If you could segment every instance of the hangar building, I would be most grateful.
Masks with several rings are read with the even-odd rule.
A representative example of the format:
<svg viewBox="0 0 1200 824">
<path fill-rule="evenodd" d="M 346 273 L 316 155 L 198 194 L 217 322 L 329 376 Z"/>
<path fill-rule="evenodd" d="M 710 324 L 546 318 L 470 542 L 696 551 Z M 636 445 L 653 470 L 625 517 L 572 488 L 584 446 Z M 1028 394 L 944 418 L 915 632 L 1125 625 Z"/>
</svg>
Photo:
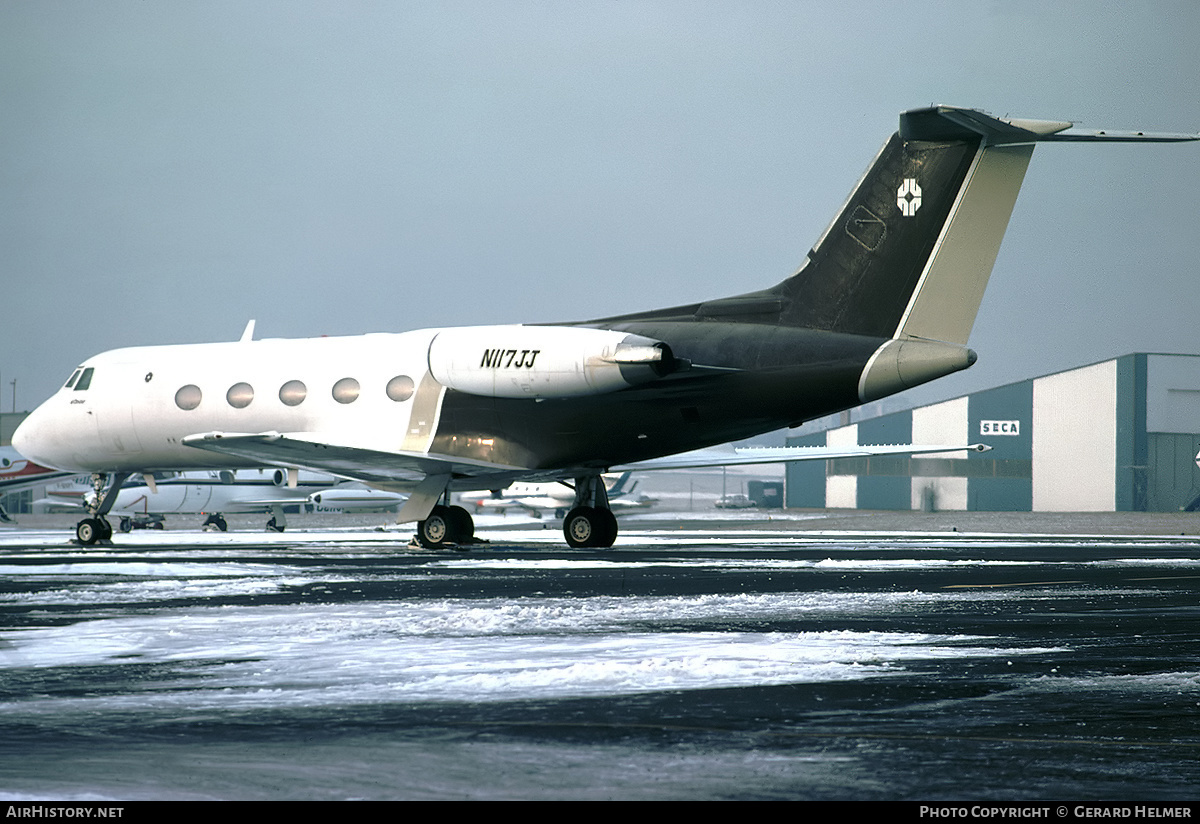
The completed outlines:
<svg viewBox="0 0 1200 824">
<path fill-rule="evenodd" d="M 987 443 L 992 451 L 945 453 L 930 457 L 887 456 L 789 464 L 786 477 L 786 502 L 789 507 L 1003 511 L 1177 511 L 1200 506 L 1200 471 L 1195 463 L 1200 446 L 1200 356 L 1137 353 L 908 410 L 789 437 L 788 445 L 832 445 L 894 443 Z"/>
</svg>

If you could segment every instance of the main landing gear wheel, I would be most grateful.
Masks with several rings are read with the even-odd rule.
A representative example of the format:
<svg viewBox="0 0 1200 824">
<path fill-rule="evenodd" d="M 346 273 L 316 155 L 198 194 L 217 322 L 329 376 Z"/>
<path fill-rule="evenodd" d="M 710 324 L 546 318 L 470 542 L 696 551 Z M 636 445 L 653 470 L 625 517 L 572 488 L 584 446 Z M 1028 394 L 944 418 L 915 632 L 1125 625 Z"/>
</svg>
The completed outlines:
<svg viewBox="0 0 1200 824">
<path fill-rule="evenodd" d="M 580 506 L 571 510 L 563 521 L 564 535 L 569 546 L 573 548 L 608 548 L 612 546 L 617 535 L 617 521 L 611 510 L 596 507 Z"/>
<path fill-rule="evenodd" d="M 474 538 L 474 524 L 472 516 L 465 508 L 456 505 L 447 507 L 452 526 L 452 539 L 455 544 L 470 544 Z"/>
<path fill-rule="evenodd" d="M 452 529 L 449 508 L 443 505 L 434 506 L 427 519 L 417 522 L 417 537 L 420 544 L 426 548 L 441 548 L 449 538 Z"/>
<path fill-rule="evenodd" d="M 417 523 L 417 539 L 422 546 L 428 548 L 439 548 L 449 544 L 466 544 L 471 542 L 474 536 L 474 523 L 468 511 L 459 506 L 436 505 L 426 519 Z"/>
<path fill-rule="evenodd" d="M 81 520 L 76 527 L 76 540 L 83 545 L 93 545 L 102 540 L 109 540 L 112 536 L 112 527 L 107 521 L 101 518 L 91 517 Z"/>
</svg>

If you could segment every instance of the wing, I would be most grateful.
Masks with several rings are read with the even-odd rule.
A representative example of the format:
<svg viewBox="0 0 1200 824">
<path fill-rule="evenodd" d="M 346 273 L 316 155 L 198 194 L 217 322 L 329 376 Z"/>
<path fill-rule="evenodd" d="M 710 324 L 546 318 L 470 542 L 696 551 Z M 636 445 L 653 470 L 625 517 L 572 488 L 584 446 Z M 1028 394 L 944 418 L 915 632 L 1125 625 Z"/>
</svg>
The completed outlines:
<svg viewBox="0 0 1200 824">
<path fill-rule="evenodd" d="M 898 444 L 894 445 L 855 445 L 843 447 L 816 446 L 761 448 L 737 448 L 730 446 L 715 447 L 612 467 L 611 471 L 647 471 L 744 465 L 898 454 L 925 454 L 964 451 L 986 452 L 992 448 L 983 444 L 961 445 L 930 445 Z"/>
<path fill-rule="evenodd" d="M 504 479 L 504 487 L 514 478 L 530 475 L 527 469 L 433 453 L 377 450 L 332 442 L 314 433 L 236 433 L 208 432 L 185 437 L 182 442 L 189 446 L 226 455 L 248 459 L 261 464 L 323 472 L 399 491 L 411 491 L 429 476 L 459 476 Z"/>
<path fill-rule="evenodd" d="M 224 511 L 228 512 L 240 508 L 268 511 L 277 506 L 302 504 L 307 502 L 308 494 L 303 492 L 293 495 L 282 495 L 276 498 L 265 498 L 257 499 L 251 498 L 231 500 L 228 507 Z"/>
<path fill-rule="evenodd" d="M 518 480 L 552 480 L 579 475 L 579 469 L 535 470 L 431 453 L 391 452 L 331 442 L 313 433 L 233 433 L 211 432 L 184 437 L 185 445 L 263 464 L 330 473 L 394 491 L 408 492 L 410 496 L 398 516 L 399 523 L 426 518 L 446 489 L 501 489 Z M 613 467 L 611 471 L 642 471 L 769 463 L 889 454 L 909 454 L 991 449 L 982 445 L 906 445 L 756 448 L 717 447 Z"/>
<path fill-rule="evenodd" d="M 315 433 L 234 433 L 210 432 L 185 437 L 182 442 L 188 446 L 246 459 L 261 464 L 323 472 L 368 483 L 382 489 L 410 493 L 398 516 L 398 523 L 425 519 L 456 477 L 469 479 L 453 486 L 460 489 L 482 489 L 503 488 L 532 474 L 527 468 L 513 467 L 432 453 L 391 452 L 332 442 Z"/>
<path fill-rule="evenodd" d="M 538 480 L 572 476 L 574 470 L 558 473 L 429 453 L 391 452 L 334 443 L 309 433 L 264 433 L 254 434 L 209 432 L 186 437 L 183 443 L 193 447 L 246 459 L 265 464 L 325 472 L 387 488 L 410 491 L 430 476 L 457 476 L 472 479 L 474 489 L 502 488 L 516 479 Z M 812 446 L 767 448 L 720 446 L 610 467 L 613 472 L 647 471 L 772 463 L 896 454 L 928 454 L 969 450 L 982 453 L 992 448 L 982 444 L 948 444 L 932 445 L 897 444 L 893 445 Z"/>
</svg>

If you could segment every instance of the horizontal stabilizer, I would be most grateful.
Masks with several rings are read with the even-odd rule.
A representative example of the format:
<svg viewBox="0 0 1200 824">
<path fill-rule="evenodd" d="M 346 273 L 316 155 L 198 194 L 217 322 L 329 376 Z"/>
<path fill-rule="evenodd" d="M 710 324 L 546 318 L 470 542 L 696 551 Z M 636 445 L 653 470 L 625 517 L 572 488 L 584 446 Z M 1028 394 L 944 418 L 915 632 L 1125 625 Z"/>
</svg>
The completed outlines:
<svg viewBox="0 0 1200 824">
<path fill-rule="evenodd" d="M 611 471 L 649 471 L 761 464 L 900 454 L 926 454 L 963 451 L 985 452 L 992 448 L 983 444 L 929 445 L 899 444 L 895 445 L 854 445 L 843 447 L 818 446 L 745 448 L 737 448 L 727 445 L 705 449 L 612 467 Z"/>
<path fill-rule="evenodd" d="M 942 105 L 907 111 L 901 115 L 899 133 L 902 139 L 929 141 L 975 140 L 982 136 L 988 145 L 1008 145 L 1047 141 L 1072 142 L 1103 141 L 1128 142 L 1179 142 L 1200 139 L 1200 134 L 1102 130 L 1078 130 L 1068 121 L 1050 121 L 1008 118 L 998 118 L 978 110 Z"/>
</svg>

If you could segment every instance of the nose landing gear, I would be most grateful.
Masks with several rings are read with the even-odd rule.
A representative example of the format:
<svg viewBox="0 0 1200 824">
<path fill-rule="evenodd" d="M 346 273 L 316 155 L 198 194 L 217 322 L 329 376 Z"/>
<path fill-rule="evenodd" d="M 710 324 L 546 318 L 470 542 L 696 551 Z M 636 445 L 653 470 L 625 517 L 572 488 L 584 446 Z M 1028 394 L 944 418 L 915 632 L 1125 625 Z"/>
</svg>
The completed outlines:
<svg viewBox="0 0 1200 824">
<path fill-rule="evenodd" d="M 76 542 L 82 545 L 90 546 L 102 541 L 110 540 L 113 532 L 112 526 L 105 517 L 115 503 L 120 489 L 132 473 L 126 472 L 112 473 L 111 484 L 106 485 L 110 477 L 103 473 L 93 474 L 91 479 L 95 495 L 91 502 L 86 505 L 89 516 L 76 524 Z"/>
</svg>

